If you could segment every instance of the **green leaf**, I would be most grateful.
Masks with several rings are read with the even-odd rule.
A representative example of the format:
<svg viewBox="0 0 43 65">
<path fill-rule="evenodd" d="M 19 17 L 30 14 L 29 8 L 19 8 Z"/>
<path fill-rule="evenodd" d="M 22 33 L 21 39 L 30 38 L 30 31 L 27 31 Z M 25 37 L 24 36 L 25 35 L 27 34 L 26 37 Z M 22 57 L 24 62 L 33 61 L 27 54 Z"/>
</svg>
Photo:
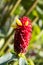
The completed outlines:
<svg viewBox="0 0 43 65">
<path fill-rule="evenodd" d="M 27 61 L 23 58 L 21 57 L 19 60 L 19 65 L 27 65 Z"/>
<path fill-rule="evenodd" d="M 0 57 L 0 64 L 3 65 L 4 65 L 9 62 L 13 60 L 15 60 L 16 62 L 17 58 L 14 54 L 8 53 L 4 55 L 5 56 Z"/>
<path fill-rule="evenodd" d="M 30 59 L 28 59 L 29 65 L 34 65 L 34 61 L 33 63 L 32 59 L 28 58 Z"/>
</svg>

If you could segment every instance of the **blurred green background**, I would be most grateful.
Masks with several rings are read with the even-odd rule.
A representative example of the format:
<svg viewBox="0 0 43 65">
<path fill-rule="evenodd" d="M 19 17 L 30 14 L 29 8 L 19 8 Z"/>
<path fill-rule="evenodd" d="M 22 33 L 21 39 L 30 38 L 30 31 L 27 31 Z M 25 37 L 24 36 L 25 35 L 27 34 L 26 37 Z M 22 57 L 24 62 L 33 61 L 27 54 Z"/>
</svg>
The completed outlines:
<svg viewBox="0 0 43 65">
<path fill-rule="evenodd" d="M 32 26 L 33 26 L 32 30 L 33 28 L 32 34 L 32 38 L 30 42 L 30 45 L 28 47 L 28 51 L 25 56 L 26 56 L 27 59 L 31 58 L 35 65 L 43 65 L 43 0 L 0 0 L 0 55 L 1 57 L 5 54 L 9 52 L 14 52 L 13 45 L 14 45 L 13 40 L 14 42 L 14 34 L 15 30 L 11 27 L 11 24 L 14 24 L 14 21 L 16 17 L 28 16 L 32 21 Z M 18 65 L 18 64 L 17 60 L 16 62 L 14 61 L 12 62 L 11 62 L 7 65 Z M 29 65 L 31 65 L 30 63 Z"/>
</svg>

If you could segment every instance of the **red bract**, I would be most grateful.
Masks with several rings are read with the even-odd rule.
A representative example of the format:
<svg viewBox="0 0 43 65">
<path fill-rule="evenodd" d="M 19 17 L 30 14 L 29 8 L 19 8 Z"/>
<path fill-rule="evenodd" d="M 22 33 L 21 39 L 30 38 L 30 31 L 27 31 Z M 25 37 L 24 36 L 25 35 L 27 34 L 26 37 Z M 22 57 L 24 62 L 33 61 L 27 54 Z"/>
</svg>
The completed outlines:
<svg viewBox="0 0 43 65">
<path fill-rule="evenodd" d="M 32 27 L 30 19 L 26 17 L 22 17 L 24 18 L 20 18 L 21 23 L 22 21 L 22 26 L 18 26 L 18 28 L 16 30 L 14 38 L 14 48 L 15 52 L 20 53 L 25 53 L 26 51 L 31 38 Z M 26 26 L 25 24 L 28 20 L 28 25 Z"/>
</svg>

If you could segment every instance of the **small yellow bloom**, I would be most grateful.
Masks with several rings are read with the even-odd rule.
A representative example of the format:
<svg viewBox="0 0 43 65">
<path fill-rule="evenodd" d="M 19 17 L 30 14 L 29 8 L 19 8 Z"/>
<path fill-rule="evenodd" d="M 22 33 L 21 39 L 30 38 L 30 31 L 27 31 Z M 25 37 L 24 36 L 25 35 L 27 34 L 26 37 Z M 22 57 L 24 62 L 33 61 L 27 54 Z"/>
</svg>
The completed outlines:
<svg viewBox="0 0 43 65">
<path fill-rule="evenodd" d="M 20 20 L 18 19 L 16 19 L 16 21 L 17 25 L 23 26 L 22 25 L 22 24 Z"/>
<path fill-rule="evenodd" d="M 29 22 L 27 21 L 26 20 L 25 26 L 28 26 Z"/>
</svg>

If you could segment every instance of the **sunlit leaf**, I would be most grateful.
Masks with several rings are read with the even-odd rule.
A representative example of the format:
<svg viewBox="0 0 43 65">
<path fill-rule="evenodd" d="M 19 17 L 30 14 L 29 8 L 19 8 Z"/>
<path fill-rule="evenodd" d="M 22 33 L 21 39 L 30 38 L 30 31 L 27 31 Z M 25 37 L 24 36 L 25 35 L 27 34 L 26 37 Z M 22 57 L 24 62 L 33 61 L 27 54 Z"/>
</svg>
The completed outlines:
<svg viewBox="0 0 43 65">
<path fill-rule="evenodd" d="M 27 65 L 27 61 L 23 58 L 20 58 L 19 61 L 19 65 Z"/>
<path fill-rule="evenodd" d="M 15 55 L 14 55 L 10 53 L 5 54 L 4 56 L 0 57 L 0 64 L 4 64 L 10 62 L 10 61 L 15 60 L 16 62 L 17 58 Z"/>
</svg>

